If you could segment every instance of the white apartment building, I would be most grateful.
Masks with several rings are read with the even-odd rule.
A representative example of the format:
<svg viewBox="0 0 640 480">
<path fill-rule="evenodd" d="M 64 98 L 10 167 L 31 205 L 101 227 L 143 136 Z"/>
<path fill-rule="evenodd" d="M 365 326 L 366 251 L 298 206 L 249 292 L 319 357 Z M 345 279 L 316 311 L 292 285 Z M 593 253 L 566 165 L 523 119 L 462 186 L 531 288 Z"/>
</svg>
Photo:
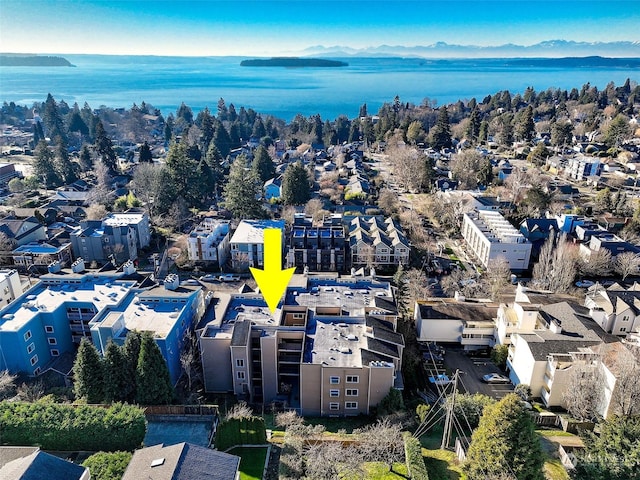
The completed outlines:
<svg viewBox="0 0 640 480">
<path fill-rule="evenodd" d="M 499 213 L 491 210 L 476 210 L 463 215 L 462 235 L 471 251 L 486 269 L 491 261 L 502 257 L 508 262 L 511 270 L 516 271 L 528 270 L 532 244 Z"/>
<path fill-rule="evenodd" d="M 195 227 L 190 233 L 188 239 L 188 256 L 190 261 L 216 262 L 220 265 L 224 265 L 228 260 L 230 249 L 230 226 L 228 221 L 211 218 L 205 218 L 202 222 Z"/>
<path fill-rule="evenodd" d="M 276 228 L 281 230 L 284 239 L 285 224 L 284 220 L 242 220 L 230 240 L 232 265 L 235 270 L 246 270 L 250 267 L 263 268 L 264 264 L 264 230 L 268 228 Z"/>
<path fill-rule="evenodd" d="M 23 290 L 19 275 L 16 269 L 2 269 L 0 272 L 0 307 L 7 305 L 22 294 Z"/>
</svg>

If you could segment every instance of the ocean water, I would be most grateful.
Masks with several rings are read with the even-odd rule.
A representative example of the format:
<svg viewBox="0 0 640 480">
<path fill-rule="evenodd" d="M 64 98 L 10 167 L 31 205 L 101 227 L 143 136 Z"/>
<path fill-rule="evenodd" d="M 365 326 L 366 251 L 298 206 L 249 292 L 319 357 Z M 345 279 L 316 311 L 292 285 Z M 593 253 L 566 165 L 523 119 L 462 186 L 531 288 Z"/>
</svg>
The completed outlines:
<svg viewBox="0 0 640 480">
<path fill-rule="evenodd" d="M 237 110 L 243 106 L 290 121 L 298 112 L 305 116 L 320 114 L 323 119 L 332 119 L 342 114 L 352 118 L 358 115 L 360 105 L 367 103 L 369 113 L 375 113 L 384 102 L 391 102 L 397 94 L 403 102 L 420 104 L 426 96 L 440 105 L 474 97 L 479 100 L 502 89 L 521 93 L 529 86 L 542 90 L 552 87 L 565 89 L 578 88 L 588 82 L 602 89 L 611 81 L 621 85 L 627 78 L 640 81 L 640 69 L 607 67 L 589 68 L 568 68 L 514 65 L 507 60 L 437 60 L 390 58 L 356 58 L 340 59 L 349 63 L 348 67 L 320 68 L 241 67 L 240 62 L 244 57 L 163 57 L 76 55 L 64 55 L 76 67 L 0 67 L 0 100 L 28 105 L 45 99 L 48 93 L 70 104 L 88 102 L 90 106 L 129 107 L 134 103 L 147 102 L 158 108 L 166 115 L 184 102 L 196 112 L 207 106 L 215 113 L 219 99 L 223 97 L 227 105 L 233 103 Z"/>
</svg>

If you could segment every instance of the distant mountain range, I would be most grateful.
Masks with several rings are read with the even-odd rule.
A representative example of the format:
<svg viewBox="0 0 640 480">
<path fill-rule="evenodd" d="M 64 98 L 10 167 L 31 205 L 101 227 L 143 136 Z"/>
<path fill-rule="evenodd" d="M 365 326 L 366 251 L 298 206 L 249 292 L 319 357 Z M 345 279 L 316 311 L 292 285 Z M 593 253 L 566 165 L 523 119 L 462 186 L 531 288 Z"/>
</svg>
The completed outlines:
<svg viewBox="0 0 640 480">
<path fill-rule="evenodd" d="M 459 45 L 440 42 L 424 46 L 400 46 L 382 45 L 374 47 L 358 48 L 353 48 L 345 46 L 313 46 L 294 53 L 300 56 L 363 57 L 411 57 L 434 58 L 506 58 L 527 57 L 550 58 L 590 56 L 617 57 L 640 57 L 640 41 L 596 42 L 579 42 L 564 40 L 550 40 L 527 46 L 512 44 L 493 46 Z"/>
</svg>

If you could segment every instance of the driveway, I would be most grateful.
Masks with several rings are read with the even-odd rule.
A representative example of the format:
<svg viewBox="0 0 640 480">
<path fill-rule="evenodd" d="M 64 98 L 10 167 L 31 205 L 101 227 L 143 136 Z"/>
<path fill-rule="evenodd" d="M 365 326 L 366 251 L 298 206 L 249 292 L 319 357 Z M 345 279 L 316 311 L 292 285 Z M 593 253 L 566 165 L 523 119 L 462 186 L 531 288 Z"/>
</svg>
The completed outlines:
<svg viewBox="0 0 640 480">
<path fill-rule="evenodd" d="M 486 374 L 491 373 L 502 373 L 500 370 L 489 358 L 469 356 L 462 353 L 462 349 L 446 348 L 445 365 L 448 370 L 455 371 L 457 368 L 460 372 L 459 391 L 465 393 L 480 393 L 496 399 L 500 399 L 509 393 L 513 391 L 514 386 L 510 384 L 487 384 L 481 381 L 481 377 Z"/>
</svg>

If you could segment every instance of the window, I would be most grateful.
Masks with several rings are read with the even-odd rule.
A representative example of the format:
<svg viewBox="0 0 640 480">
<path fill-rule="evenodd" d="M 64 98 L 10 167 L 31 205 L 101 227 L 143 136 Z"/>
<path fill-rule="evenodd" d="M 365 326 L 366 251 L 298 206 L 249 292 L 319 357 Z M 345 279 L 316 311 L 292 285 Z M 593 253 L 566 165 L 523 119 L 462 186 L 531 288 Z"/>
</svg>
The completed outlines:
<svg viewBox="0 0 640 480">
<path fill-rule="evenodd" d="M 59 350 L 56 349 L 52 349 L 50 352 L 52 357 L 58 357 L 59 355 Z"/>
<path fill-rule="evenodd" d="M 358 407 L 358 402 L 346 402 L 345 404 L 345 408 L 348 409 L 357 409 Z"/>
<path fill-rule="evenodd" d="M 30 354 L 31 353 L 35 350 L 35 346 L 34 343 L 30 343 L 32 344 L 29 344 L 27 348 L 27 352 Z"/>
<path fill-rule="evenodd" d="M 621 327 L 620 330 L 621 334 L 623 332 L 626 332 L 627 328 L 625 327 Z"/>
<path fill-rule="evenodd" d="M 38 355 L 34 355 L 30 360 L 31 366 L 34 366 L 38 361 Z"/>
<path fill-rule="evenodd" d="M 55 338 L 49 338 L 47 339 L 49 344 L 50 345 L 57 345 L 57 339 Z"/>
<path fill-rule="evenodd" d="M 330 396 L 333 397 L 338 397 L 339 395 L 339 390 L 335 389 L 331 389 L 333 390 L 330 390 Z"/>
<path fill-rule="evenodd" d="M 45 332 L 48 333 L 54 333 L 54 327 L 49 325 L 46 325 L 45 328 Z"/>
<path fill-rule="evenodd" d="M 29 340 L 32 336 L 31 331 L 29 330 L 24 333 L 24 340 L 25 342 Z"/>
<path fill-rule="evenodd" d="M 346 380 L 347 383 L 359 383 L 359 376 L 355 375 L 347 375 Z"/>
<path fill-rule="evenodd" d="M 236 367 L 244 367 L 244 359 L 236 359 Z"/>
<path fill-rule="evenodd" d="M 358 389 L 346 389 L 346 396 L 358 396 Z"/>
<path fill-rule="evenodd" d="M 339 403 L 335 402 L 331 402 L 329 405 L 329 409 L 332 410 L 338 410 L 339 408 Z"/>
<path fill-rule="evenodd" d="M 37 367 L 34 371 L 34 375 L 36 376 L 40 374 L 41 370 L 40 367 Z"/>
<path fill-rule="evenodd" d="M 245 372 L 243 371 L 238 371 L 237 374 L 237 378 L 240 380 L 244 380 L 245 378 Z"/>
<path fill-rule="evenodd" d="M 624 322 L 625 322 L 629 321 L 630 317 L 627 315 L 625 315 L 622 320 Z"/>
<path fill-rule="evenodd" d="M 336 376 L 331 376 L 330 379 L 330 383 L 333 384 L 339 384 L 340 382 L 340 378 Z"/>
</svg>

